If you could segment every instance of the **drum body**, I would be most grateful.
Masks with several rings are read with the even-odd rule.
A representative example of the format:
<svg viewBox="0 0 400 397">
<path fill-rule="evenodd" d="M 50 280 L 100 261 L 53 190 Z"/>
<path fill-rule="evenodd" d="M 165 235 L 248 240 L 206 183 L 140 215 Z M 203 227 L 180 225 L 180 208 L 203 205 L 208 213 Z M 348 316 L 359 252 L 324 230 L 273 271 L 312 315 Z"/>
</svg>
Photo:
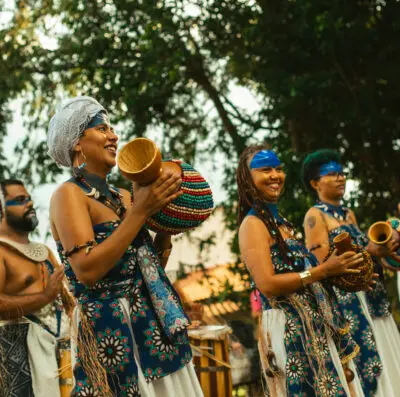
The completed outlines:
<svg viewBox="0 0 400 397">
<path fill-rule="evenodd" d="M 174 235 L 188 231 L 201 225 L 211 214 L 214 208 L 214 205 L 211 188 L 207 181 L 190 165 L 180 161 L 174 160 L 173 162 L 180 165 L 182 172 L 182 178 L 181 191 L 183 194 L 171 202 L 159 212 L 147 219 L 147 227 L 156 233 L 160 232 Z"/>
<path fill-rule="evenodd" d="M 60 393 L 61 397 L 70 397 L 72 391 L 73 385 L 73 374 L 71 362 L 71 348 L 69 339 L 63 339 L 59 341 L 58 349 L 59 357 L 59 373 Z"/>
<path fill-rule="evenodd" d="M 196 329 L 188 331 L 189 338 L 193 353 L 193 361 L 197 375 L 205 397 L 232 397 L 232 377 L 229 358 L 228 343 L 228 337 L 231 332 L 230 327 L 224 326 L 212 326 L 202 326 Z"/>
</svg>

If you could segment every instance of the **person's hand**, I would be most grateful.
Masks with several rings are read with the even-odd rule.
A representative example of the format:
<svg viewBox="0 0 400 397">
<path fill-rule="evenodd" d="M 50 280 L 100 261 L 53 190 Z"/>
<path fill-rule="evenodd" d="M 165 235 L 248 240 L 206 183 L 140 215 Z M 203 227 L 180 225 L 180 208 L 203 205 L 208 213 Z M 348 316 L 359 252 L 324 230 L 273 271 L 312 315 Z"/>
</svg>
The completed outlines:
<svg viewBox="0 0 400 397">
<path fill-rule="evenodd" d="M 58 266 L 50 276 L 48 280 L 48 282 L 43 292 L 48 301 L 49 302 L 50 302 L 54 301 L 57 296 L 60 292 L 63 285 L 64 270 L 64 266 Z"/>
<path fill-rule="evenodd" d="M 144 213 L 147 218 L 159 211 L 169 203 L 184 193 L 179 190 L 182 181 L 180 175 L 167 171 L 162 173 L 160 177 L 156 181 L 149 185 L 145 186 L 141 186 L 137 184 L 133 185 L 134 195 L 133 205 L 130 212 L 129 209 L 127 215 L 131 212 L 139 211 Z"/>
<path fill-rule="evenodd" d="M 366 291 L 373 291 L 374 288 L 377 282 L 377 281 L 375 280 L 379 278 L 379 274 L 375 273 L 373 273 L 372 276 L 371 281 L 370 279 L 369 285 L 366 289 Z"/>
<path fill-rule="evenodd" d="M 399 242 L 394 240 L 390 240 L 387 244 L 382 245 L 376 244 L 371 241 L 369 243 L 366 249 L 369 254 L 373 256 L 380 257 L 384 257 L 389 256 L 394 253 L 395 253 L 399 246 Z"/>
<path fill-rule="evenodd" d="M 355 253 L 354 251 L 350 251 L 346 252 L 341 255 L 337 256 L 337 249 L 332 254 L 326 261 L 321 264 L 324 268 L 326 277 L 330 277 L 345 274 L 356 274 L 360 272 L 360 270 L 355 269 L 359 264 L 363 262 L 363 255 L 360 253 Z"/>
</svg>

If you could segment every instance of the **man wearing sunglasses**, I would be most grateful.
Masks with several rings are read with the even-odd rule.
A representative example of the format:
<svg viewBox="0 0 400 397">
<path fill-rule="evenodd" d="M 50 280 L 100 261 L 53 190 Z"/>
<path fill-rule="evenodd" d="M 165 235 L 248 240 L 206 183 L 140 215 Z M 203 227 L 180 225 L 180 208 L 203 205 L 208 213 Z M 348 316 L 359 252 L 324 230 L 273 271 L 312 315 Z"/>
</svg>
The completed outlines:
<svg viewBox="0 0 400 397">
<path fill-rule="evenodd" d="M 393 318 L 390 305 L 384 284 L 381 258 L 389 255 L 397 249 L 397 243 L 391 242 L 386 246 L 380 246 L 373 243 L 359 228 L 353 211 L 342 205 L 346 184 L 346 176 L 343 170 L 339 153 L 334 151 L 325 149 L 314 152 L 307 156 L 303 163 L 302 174 L 304 184 L 317 200 L 314 206 L 310 208 L 305 217 L 304 225 L 307 248 L 314 253 L 320 262 L 325 258 L 333 247 L 333 239 L 342 232 L 350 233 L 353 243 L 366 250 L 372 257 L 374 264 L 374 271 L 380 274 L 372 291 L 350 292 L 345 292 L 334 287 L 336 295 L 344 316 L 349 322 L 351 335 L 360 348 L 359 354 L 355 359 L 361 377 L 365 395 L 372 395 L 389 397 L 398 395 L 400 384 L 399 372 L 400 364 L 400 335 Z"/>
<path fill-rule="evenodd" d="M 28 397 L 60 396 L 57 357 L 57 347 L 69 334 L 68 318 L 64 307 L 70 308 L 72 304 L 67 291 L 63 285 L 63 267 L 58 265 L 51 251 L 43 244 L 30 242 L 29 235 L 39 224 L 32 200 L 22 182 L 18 180 L 6 180 L 0 183 L 0 367 L 0 384 L 5 396 Z"/>
</svg>

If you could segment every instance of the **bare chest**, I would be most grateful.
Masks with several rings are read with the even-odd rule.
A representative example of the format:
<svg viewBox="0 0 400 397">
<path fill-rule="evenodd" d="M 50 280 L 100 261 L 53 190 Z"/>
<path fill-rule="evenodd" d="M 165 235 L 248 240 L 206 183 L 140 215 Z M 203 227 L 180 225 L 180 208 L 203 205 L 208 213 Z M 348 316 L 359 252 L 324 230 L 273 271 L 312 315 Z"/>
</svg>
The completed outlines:
<svg viewBox="0 0 400 397">
<path fill-rule="evenodd" d="M 27 259 L 16 253 L 9 251 L 4 255 L 4 259 L 6 268 L 6 278 L 5 293 L 10 294 L 24 294 L 41 292 L 43 289 L 44 281 L 48 276 L 47 266 L 43 263 L 38 263 Z"/>
</svg>

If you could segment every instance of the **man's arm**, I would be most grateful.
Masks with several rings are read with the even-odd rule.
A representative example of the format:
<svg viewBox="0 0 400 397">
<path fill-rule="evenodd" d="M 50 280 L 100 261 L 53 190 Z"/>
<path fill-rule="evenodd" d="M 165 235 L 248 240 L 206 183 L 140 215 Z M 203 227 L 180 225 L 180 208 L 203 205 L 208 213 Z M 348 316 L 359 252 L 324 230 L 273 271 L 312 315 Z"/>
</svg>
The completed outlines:
<svg viewBox="0 0 400 397">
<path fill-rule="evenodd" d="M 6 267 L 4 257 L 0 257 L 0 319 L 7 320 L 16 319 L 35 311 L 41 308 L 53 300 L 54 300 L 58 292 L 57 285 L 58 285 L 57 281 L 63 274 L 63 268 L 61 267 L 55 272 L 49 280 L 49 283 L 44 292 L 22 295 L 9 295 L 4 293 L 6 278 Z"/>
</svg>

